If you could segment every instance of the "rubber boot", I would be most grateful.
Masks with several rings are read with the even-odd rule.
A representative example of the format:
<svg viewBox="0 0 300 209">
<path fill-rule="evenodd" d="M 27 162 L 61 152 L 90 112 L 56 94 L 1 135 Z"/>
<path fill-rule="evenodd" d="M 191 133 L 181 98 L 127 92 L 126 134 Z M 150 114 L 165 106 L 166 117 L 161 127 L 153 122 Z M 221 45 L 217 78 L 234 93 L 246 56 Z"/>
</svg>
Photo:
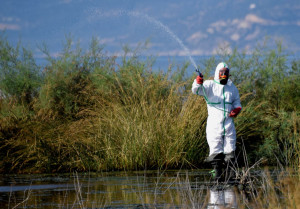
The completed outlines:
<svg viewBox="0 0 300 209">
<path fill-rule="evenodd" d="M 234 152 L 228 154 L 226 154 L 224 159 L 225 163 L 225 181 L 232 181 L 236 179 L 236 168 L 235 170 L 237 164 L 236 164 Z"/>
<path fill-rule="evenodd" d="M 225 157 L 223 153 L 215 153 L 217 154 L 210 155 L 210 156 L 206 158 L 204 162 L 207 163 L 211 164 L 213 169 L 210 173 L 212 175 L 212 179 L 215 181 L 221 180 L 220 179 L 221 177 L 223 172 L 222 170 L 224 161 L 224 157 Z"/>
<path fill-rule="evenodd" d="M 220 160 L 215 160 L 211 162 L 211 163 L 213 170 L 211 172 L 213 180 L 214 181 L 219 181 L 221 180 L 222 172 L 223 174 L 222 167 L 222 161 Z"/>
<path fill-rule="evenodd" d="M 225 181 L 232 181 L 236 180 L 236 172 L 232 166 L 231 167 L 229 163 L 226 164 L 225 175 Z"/>
</svg>

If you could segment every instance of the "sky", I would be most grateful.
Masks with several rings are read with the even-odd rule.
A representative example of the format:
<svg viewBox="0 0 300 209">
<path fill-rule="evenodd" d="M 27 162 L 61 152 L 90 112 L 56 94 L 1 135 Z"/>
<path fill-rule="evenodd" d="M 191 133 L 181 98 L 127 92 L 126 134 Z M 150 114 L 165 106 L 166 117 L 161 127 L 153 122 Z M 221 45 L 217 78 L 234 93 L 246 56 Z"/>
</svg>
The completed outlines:
<svg viewBox="0 0 300 209">
<path fill-rule="evenodd" d="M 226 48 L 230 51 L 233 47 L 251 52 L 259 42 L 263 42 L 269 36 L 274 42 L 279 39 L 287 49 L 298 56 L 300 52 L 300 0 L 265 0 L 261 1 L 255 0 L 224 0 L 220 1 L 214 0 L 154 0 L 150 1 L 140 0 L 53 0 L 49 1 L 27 0 L 1 0 L 0 13 L 0 33 L 5 33 L 9 41 L 14 44 L 21 40 L 22 44 L 32 49 L 37 58 L 44 56 L 37 47 L 43 43 L 47 45 L 52 56 L 59 56 L 66 36 L 72 36 L 74 41 L 80 43 L 83 48 L 88 48 L 92 38 L 97 38 L 109 55 L 123 55 L 123 46 L 127 45 L 132 48 L 149 41 L 145 55 L 164 56 L 199 56 L 216 54 L 218 50 Z"/>
</svg>

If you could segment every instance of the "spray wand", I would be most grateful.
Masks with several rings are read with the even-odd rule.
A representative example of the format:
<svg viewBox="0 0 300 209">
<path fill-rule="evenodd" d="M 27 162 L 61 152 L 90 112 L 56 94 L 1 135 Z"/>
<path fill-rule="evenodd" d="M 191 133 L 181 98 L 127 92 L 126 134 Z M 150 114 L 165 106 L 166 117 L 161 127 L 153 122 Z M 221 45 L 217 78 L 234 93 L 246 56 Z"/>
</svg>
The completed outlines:
<svg viewBox="0 0 300 209">
<path fill-rule="evenodd" d="M 203 76 L 199 69 L 197 67 L 195 71 L 197 72 L 200 77 L 204 77 Z"/>
</svg>

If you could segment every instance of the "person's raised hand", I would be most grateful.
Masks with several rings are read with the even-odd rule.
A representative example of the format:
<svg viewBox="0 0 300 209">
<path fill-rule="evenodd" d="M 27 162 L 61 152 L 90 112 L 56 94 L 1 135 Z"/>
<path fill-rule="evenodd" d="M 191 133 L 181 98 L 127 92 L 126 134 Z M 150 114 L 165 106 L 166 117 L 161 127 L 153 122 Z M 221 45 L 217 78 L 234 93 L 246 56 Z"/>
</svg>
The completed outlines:
<svg viewBox="0 0 300 209">
<path fill-rule="evenodd" d="M 196 79 L 197 84 L 198 84 L 202 85 L 204 80 L 203 79 L 203 75 L 201 74 L 197 76 Z"/>
</svg>

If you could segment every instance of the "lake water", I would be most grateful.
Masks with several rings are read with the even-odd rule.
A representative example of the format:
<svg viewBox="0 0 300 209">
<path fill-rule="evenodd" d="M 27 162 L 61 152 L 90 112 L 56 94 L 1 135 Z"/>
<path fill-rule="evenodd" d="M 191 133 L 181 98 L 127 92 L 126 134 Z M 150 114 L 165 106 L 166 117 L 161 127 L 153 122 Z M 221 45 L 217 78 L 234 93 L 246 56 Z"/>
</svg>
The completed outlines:
<svg viewBox="0 0 300 209">
<path fill-rule="evenodd" d="M 188 57 L 186 56 L 156 56 L 158 57 L 154 57 L 154 62 L 152 66 L 152 70 L 155 71 L 161 71 L 166 72 L 170 66 L 173 72 L 174 71 L 178 68 L 182 68 L 186 63 L 190 63 L 189 64 L 186 71 L 186 76 L 190 76 L 191 75 L 195 72 L 195 68 L 191 63 Z M 202 61 L 209 58 L 209 56 L 195 56 L 193 58 L 197 65 L 200 65 Z M 41 69 L 43 69 L 45 65 L 50 64 L 43 58 L 36 58 L 36 63 L 41 66 Z M 139 56 L 139 60 L 143 62 L 147 62 L 145 61 L 150 58 L 146 56 Z M 122 63 L 123 57 L 118 57 L 116 59 L 116 63 L 119 65 L 123 64 Z"/>
<path fill-rule="evenodd" d="M 237 199 L 245 198 L 245 194 L 237 186 L 229 185 L 215 185 L 208 183 L 210 179 L 209 170 L 194 170 L 192 171 L 159 171 L 123 172 L 93 173 L 78 174 L 74 173 L 70 174 L 24 175 L 4 175 L 0 176 L 0 208 L 12 208 L 17 206 L 17 208 L 221 208 L 224 206 L 230 206 L 237 209 Z"/>
</svg>

